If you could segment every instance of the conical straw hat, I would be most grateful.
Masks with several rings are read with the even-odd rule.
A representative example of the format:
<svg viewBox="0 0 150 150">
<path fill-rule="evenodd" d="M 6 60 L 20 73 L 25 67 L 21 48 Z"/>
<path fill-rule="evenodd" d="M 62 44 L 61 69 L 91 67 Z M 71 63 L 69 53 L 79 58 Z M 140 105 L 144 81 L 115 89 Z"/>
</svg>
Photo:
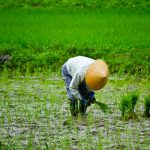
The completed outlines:
<svg viewBox="0 0 150 150">
<path fill-rule="evenodd" d="M 102 60 L 99 59 L 97 60 L 89 66 L 89 67 L 86 72 L 85 77 L 85 81 L 88 88 L 92 90 L 98 90 L 104 87 L 108 79 L 109 73 L 108 67 L 106 63 L 107 62 L 105 62 Z"/>
</svg>

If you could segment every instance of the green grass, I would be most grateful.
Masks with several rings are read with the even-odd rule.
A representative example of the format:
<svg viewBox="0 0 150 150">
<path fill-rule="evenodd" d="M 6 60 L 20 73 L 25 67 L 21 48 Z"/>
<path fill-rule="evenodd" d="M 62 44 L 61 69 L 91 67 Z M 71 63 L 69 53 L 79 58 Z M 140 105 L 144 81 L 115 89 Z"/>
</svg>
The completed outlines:
<svg viewBox="0 0 150 150">
<path fill-rule="evenodd" d="M 150 57 L 149 53 L 150 49 L 150 34 L 149 36 L 150 28 L 150 19 L 149 21 L 150 14 L 148 9 L 95 9 L 55 8 L 51 9 L 33 8 L 28 9 L 22 8 L 15 8 L 11 9 L 5 8 L 0 8 L 0 54 L 8 54 L 12 56 L 12 59 L 5 65 L 12 69 L 20 68 L 24 72 L 27 67 L 31 70 L 41 67 L 45 69 L 49 68 L 56 69 L 61 68 L 61 65 L 70 57 L 78 55 L 82 55 L 94 58 L 101 58 L 107 61 L 110 67 L 110 73 L 122 73 L 137 74 L 143 77 L 149 77 Z"/>
<path fill-rule="evenodd" d="M 95 46 L 107 48 L 111 47 L 116 48 L 127 48 L 131 46 L 138 47 L 142 46 L 149 47 L 150 45 L 150 38 L 149 34 L 150 30 L 149 28 L 150 24 L 149 17 L 149 11 L 129 9 L 116 9 L 118 10 L 112 9 L 89 9 L 72 9 L 24 9 L 0 9 L 0 30 L 1 28 L 0 43 L 1 45 L 5 44 L 20 45 L 21 48 L 31 44 L 36 45 L 40 45 L 42 44 L 47 46 L 53 42 L 60 44 L 67 45 L 84 45 L 91 46 L 95 45 Z"/>
<path fill-rule="evenodd" d="M 87 7 L 97 7 L 99 8 L 104 7 L 108 8 L 109 7 L 131 7 L 144 7 L 142 8 L 148 7 L 150 6 L 150 2 L 146 0 L 122 0 L 124 1 L 116 0 L 82 0 L 1 0 L 0 5 L 2 7 L 56 7 L 60 6 L 71 7 L 82 7 L 80 8 Z"/>
</svg>

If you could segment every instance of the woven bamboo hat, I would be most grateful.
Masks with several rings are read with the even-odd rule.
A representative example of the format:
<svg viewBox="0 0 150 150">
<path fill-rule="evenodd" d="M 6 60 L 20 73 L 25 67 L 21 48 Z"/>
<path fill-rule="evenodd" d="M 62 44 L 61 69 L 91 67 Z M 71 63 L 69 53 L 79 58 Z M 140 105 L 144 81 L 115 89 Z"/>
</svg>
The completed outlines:
<svg viewBox="0 0 150 150">
<path fill-rule="evenodd" d="M 99 59 L 97 60 L 89 66 L 89 67 L 86 72 L 85 76 L 85 80 L 87 87 L 91 89 L 92 90 L 98 90 L 104 87 L 108 79 L 109 73 L 108 65 L 102 60 Z"/>
</svg>

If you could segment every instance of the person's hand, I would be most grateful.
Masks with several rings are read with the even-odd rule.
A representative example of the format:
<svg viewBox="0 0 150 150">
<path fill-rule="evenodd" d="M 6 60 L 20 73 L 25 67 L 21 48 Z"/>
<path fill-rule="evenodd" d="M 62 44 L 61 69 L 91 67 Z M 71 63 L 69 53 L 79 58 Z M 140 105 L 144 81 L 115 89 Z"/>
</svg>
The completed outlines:
<svg viewBox="0 0 150 150">
<path fill-rule="evenodd" d="M 89 105 L 93 104 L 96 100 L 94 96 L 93 98 L 89 98 L 88 101 Z"/>
<path fill-rule="evenodd" d="M 82 101 L 85 105 L 87 107 L 94 103 L 96 101 L 95 97 L 91 98 L 90 96 L 90 98 L 86 100 L 87 99 L 82 98 Z"/>
</svg>

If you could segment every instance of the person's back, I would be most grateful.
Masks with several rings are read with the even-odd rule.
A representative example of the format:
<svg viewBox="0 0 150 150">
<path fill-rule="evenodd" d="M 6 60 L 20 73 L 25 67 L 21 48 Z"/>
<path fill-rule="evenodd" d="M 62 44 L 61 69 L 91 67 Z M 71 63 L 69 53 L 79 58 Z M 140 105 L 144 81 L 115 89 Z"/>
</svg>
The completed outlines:
<svg viewBox="0 0 150 150">
<path fill-rule="evenodd" d="M 67 69 L 71 76 L 72 74 L 72 77 L 75 73 L 80 71 L 85 72 L 85 71 L 88 67 L 88 66 L 94 62 L 96 60 L 87 57 L 81 56 L 76 56 L 78 57 L 73 57 L 69 59 L 68 60 L 66 63 L 66 65 Z"/>
</svg>

